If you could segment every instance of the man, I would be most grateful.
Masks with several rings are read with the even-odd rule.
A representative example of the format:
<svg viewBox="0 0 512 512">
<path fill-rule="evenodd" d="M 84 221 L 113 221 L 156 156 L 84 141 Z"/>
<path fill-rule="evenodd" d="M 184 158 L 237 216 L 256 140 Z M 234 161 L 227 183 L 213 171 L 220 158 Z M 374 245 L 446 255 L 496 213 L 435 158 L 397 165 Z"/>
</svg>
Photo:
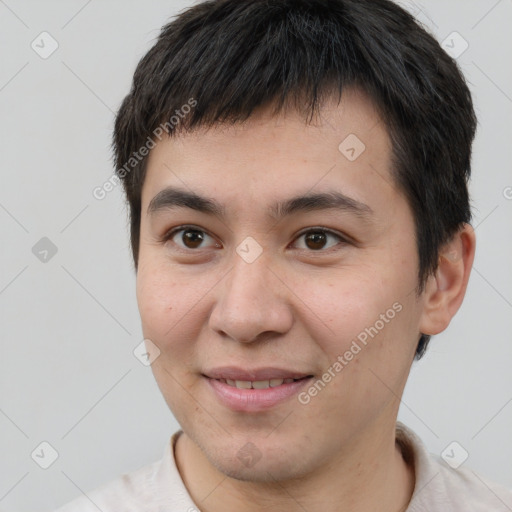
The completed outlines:
<svg viewBox="0 0 512 512">
<path fill-rule="evenodd" d="M 469 90 L 455 63 L 409 14 L 388 0 L 297 0 L 251 1 L 229 0 L 198 3 L 164 27 L 156 44 L 138 64 L 130 94 L 125 99 L 116 118 L 114 144 L 117 172 L 124 185 L 130 210 L 132 247 L 137 277 L 137 296 L 146 345 L 159 388 L 182 429 L 173 435 L 162 460 L 124 476 L 59 510 L 63 512 L 97 510 L 193 511 L 428 512 L 512 510 L 512 493 L 464 469 L 454 470 L 428 453 L 418 437 L 397 420 L 399 404 L 413 360 L 422 357 L 431 336 L 444 331 L 463 301 L 475 251 L 467 186 L 476 122 Z"/>
</svg>

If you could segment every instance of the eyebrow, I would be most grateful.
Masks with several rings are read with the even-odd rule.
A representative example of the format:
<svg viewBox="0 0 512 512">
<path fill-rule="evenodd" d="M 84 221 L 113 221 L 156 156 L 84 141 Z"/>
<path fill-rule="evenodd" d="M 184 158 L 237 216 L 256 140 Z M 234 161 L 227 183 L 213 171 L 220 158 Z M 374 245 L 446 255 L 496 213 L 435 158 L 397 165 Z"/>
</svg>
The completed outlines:
<svg viewBox="0 0 512 512">
<path fill-rule="evenodd" d="M 330 191 L 322 193 L 308 194 L 291 198 L 271 205 L 268 211 L 268 216 L 278 221 L 295 213 L 324 210 L 337 210 L 351 213 L 368 221 L 374 212 L 369 206 L 338 191 Z M 224 206 L 213 198 L 205 197 L 189 191 L 173 187 L 167 187 L 156 194 L 149 203 L 147 212 L 151 217 L 161 211 L 177 208 L 188 208 L 209 215 L 225 218 L 226 211 Z"/>
</svg>

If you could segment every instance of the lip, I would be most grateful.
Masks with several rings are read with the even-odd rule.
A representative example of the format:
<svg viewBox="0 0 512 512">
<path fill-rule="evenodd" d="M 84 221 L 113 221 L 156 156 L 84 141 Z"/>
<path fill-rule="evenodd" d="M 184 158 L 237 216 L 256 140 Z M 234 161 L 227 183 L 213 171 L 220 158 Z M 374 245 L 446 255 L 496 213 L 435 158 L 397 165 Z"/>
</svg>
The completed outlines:
<svg viewBox="0 0 512 512">
<path fill-rule="evenodd" d="M 274 367 L 269 367 L 250 369 L 251 370 L 230 366 L 209 369 L 203 372 L 203 375 L 211 379 L 228 379 L 233 380 L 256 381 L 275 379 L 288 379 L 286 378 L 301 379 L 311 375 L 311 373 L 307 373 Z"/>
<path fill-rule="evenodd" d="M 231 367 L 225 367 L 209 371 L 203 376 L 219 402 L 226 407 L 236 412 L 258 412 L 270 409 L 297 395 L 301 388 L 310 383 L 313 377 L 309 374 L 274 368 L 264 368 L 247 371 Z M 302 379 L 289 383 L 284 383 L 278 386 L 264 389 L 238 389 L 218 379 L 227 379 L 234 380 L 243 380 L 250 381 L 291 378 Z"/>
</svg>

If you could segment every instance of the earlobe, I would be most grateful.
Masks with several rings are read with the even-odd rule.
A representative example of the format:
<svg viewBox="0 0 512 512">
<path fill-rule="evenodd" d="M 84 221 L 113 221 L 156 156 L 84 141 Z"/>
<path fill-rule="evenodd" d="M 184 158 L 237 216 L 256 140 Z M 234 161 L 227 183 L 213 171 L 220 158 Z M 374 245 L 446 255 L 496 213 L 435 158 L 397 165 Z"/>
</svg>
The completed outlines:
<svg viewBox="0 0 512 512">
<path fill-rule="evenodd" d="M 469 224 L 465 224 L 442 248 L 439 253 L 438 266 L 435 275 L 429 277 L 423 296 L 423 310 L 421 315 L 419 328 L 421 333 L 432 335 L 438 334 L 445 330 L 462 303 L 466 290 L 475 254 L 476 240 L 473 228 Z"/>
</svg>

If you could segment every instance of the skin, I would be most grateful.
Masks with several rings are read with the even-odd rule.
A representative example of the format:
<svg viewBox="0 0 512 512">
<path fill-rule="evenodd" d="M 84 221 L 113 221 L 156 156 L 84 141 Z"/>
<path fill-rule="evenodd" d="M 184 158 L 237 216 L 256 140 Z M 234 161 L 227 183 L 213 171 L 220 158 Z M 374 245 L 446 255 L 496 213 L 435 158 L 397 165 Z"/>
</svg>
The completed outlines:
<svg viewBox="0 0 512 512">
<path fill-rule="evenodd" d="M 273 117 L 268 109 L 260 109 L 246 123 L 199 130 L 159 142 L 151 152 L 142 193 L 141 239 L 137 277 L 137 297 L 144 335 L 162 351 L 151 367 L 161 392 L 183 430 L 174 449 L 179 471 L 200 511 L 340 511 L 370 511 L 397 512 L 406 508 L 414 488 L 414 470 L 405 463 L 395 442 L 395 425 L 400 402 L 420 333 L 437 334 L 445 329 L 463 300 L 474 255 L 476 237 L 468 224 L 441 250 L 437 274 L 429 278 L 424 292 L 417 297 L 418 259 L 412 213 L 403 193 L 395 187 L 390 173 L 391 147 L 389 136 L 370 100 L 357 90 L 345 90 L 340 104 L 328 100 L 310 125 L 292 109 Z M 295 396 L 266 411 L 247 413 L 233 411 L 221 404 L 201 373 L 207 368 L 230 365 L 245 368 L 280 366 L 320 377 L 351 345 L 352 341 L 397 302 L 403 307 L 321 391 L 304 406 Z M 353 213 L 327 210 L 297 213 L 276 223 L 265 216 L 268 205 L 304 193 L 337 190 L 368 205 L 374 213 L 367 223 Z M 167 209 L 150 216 L 147 211 L 150 200 L 166 186 L 177 186 L 215 199 L 226 206 L 225 219 L 184 208 Z M 165 232 L 186 223 L 204 232 L 204 241 L 190 249 L 183 240 L 183 231 L 162 242 Z M 355 161 L 349 161 L 337 147 L 350 134 L 355 134 L 367 147 Z M 329 235 L 317 249 L 301 231 L 323 226 L 351 239 L 348 243 Z M 248 235 L 254 238 L 264 251 L 253 263 L 247 263 L 235 250 Z M 248 468 L 236 455 L 250 441 L 261 458 Z"/>
</svg>

